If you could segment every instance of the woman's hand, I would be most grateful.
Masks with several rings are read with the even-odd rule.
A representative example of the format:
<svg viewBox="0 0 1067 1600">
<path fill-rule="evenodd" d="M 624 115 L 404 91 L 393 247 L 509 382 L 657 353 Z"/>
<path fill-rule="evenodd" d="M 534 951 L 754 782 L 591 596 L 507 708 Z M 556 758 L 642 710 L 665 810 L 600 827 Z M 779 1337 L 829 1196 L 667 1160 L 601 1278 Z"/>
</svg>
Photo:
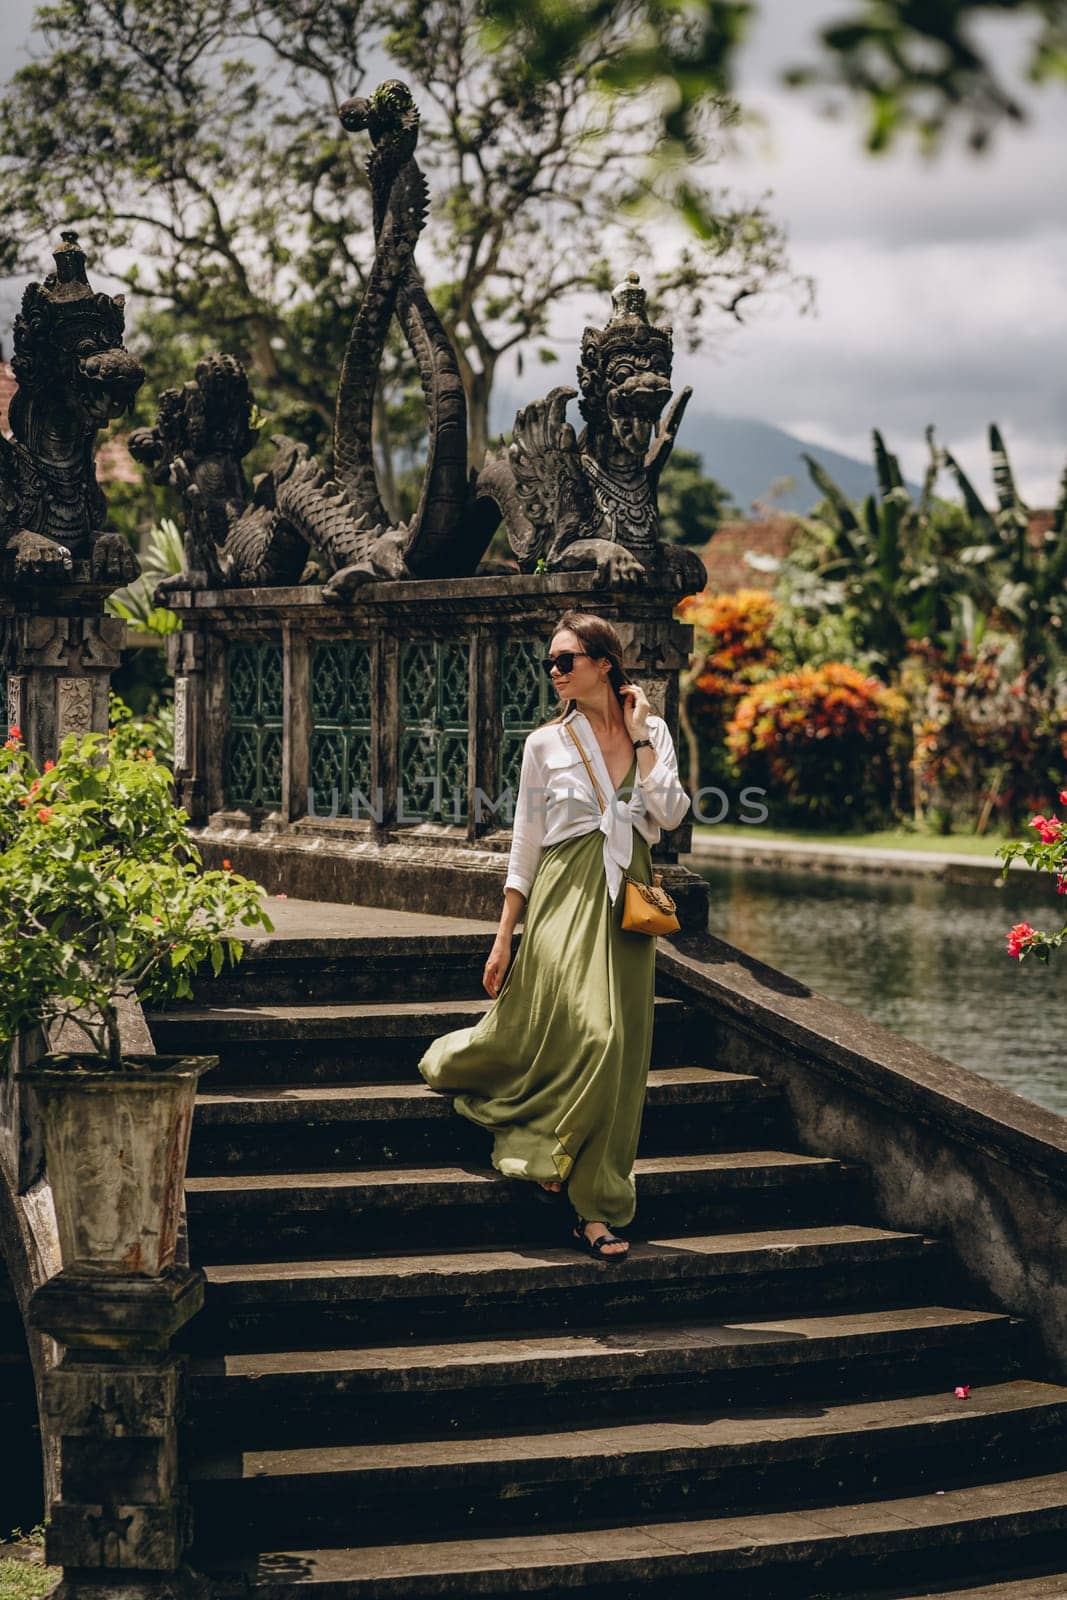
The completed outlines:
<svg viewBox="0 0 1067 1600">
<path fill-rule="evenodd" d="M 511 938 L 498 934 L 493 945 L 483 973 L 483 986 L 491 997 L 496 999 L 511 961 Z"/>
<path fill-rule="evenodd" d="M 647 721 L 651 708 L 644 690 L 639 684 L 627 683 L 620 686 L 618 692 L 623 701 L 624 719 L 628 733 L 633 740 L 648 736 Z"/>
</svg>

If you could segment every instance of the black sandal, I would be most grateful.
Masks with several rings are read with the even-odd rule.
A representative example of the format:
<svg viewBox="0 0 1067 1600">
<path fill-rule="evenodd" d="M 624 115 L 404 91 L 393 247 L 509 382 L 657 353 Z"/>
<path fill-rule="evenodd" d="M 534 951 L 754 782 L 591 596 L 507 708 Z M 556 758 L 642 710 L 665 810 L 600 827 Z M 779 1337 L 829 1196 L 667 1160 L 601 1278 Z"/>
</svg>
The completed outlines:
<svg viewBox="0 0 1067 1600">
<path fill-rule="evenodd" d="M 590 1219 L 579 1217 L 577 1223 L 572 1229 L 572 1235 L 580 1249 L 588 1253 L 598 1260 L 607 1261 L 625 1260 L 629 1254 L 629 1241 L 620 1238 L 610 1230 L 591 1241 L 583 1230 Z M 603 1247 L 612 1243 L 623 1243 L 627 1245 L 626 1251 L 604 1254 Z"/>
</svg>

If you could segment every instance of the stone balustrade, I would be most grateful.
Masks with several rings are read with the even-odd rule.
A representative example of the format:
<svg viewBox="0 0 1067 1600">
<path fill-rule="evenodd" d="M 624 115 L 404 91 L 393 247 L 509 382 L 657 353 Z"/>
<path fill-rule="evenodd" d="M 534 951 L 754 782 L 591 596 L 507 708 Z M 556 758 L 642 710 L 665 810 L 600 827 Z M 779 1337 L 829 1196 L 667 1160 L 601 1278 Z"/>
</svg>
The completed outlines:
<svg viewBox="0 0 1067 1600">
<path fill-rule="evenodd" d="M 575 607 L 610 619 L 625 641 L 625 666 L 677 738 L 680 671 L 688 664 L 693 628 L 673 617 L 674 596 L 647 588 L 628 592 L 597 590 L 592 572 L 387 582 L 365 586 L 352 601 L 330 604 L 316 587 L 178 593 L 173 602 L 184 627 L 170 642 L 176 689 L 175 772 L 178 795 L 198 828 L 201 848 L 279 890 L 320 898 L 484 916 L 499 908 L 525 737 L 554 714 L 559 701 L 540 663 L 564 610 Z M 704 884 L 677 862 L 691 844 L 691 816 L 653 847 L 653 860 L 680 905 L 679 915 L 699 923 L 706 906 Z"/>
</svg>

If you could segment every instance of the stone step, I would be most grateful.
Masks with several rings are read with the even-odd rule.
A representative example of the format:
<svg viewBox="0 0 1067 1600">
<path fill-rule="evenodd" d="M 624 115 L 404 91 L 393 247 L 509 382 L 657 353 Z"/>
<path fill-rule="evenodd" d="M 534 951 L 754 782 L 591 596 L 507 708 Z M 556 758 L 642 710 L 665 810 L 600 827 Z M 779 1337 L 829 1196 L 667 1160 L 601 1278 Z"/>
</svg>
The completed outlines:
<svg viewBox="0 0 1067 1600">
<path fill-rule="evenodd" d="M 1067 1600 L 1067 1570 L 1061 1568 L 1053 1573 L 1031 1569 L 1025 1576 L 1009 1576 L 989 1582 L 990 1574 L 985 1573 L 966 1589 L 943 1589 L 939 1583 L 935 1589 L 913 1589 L 910 1585 L 905 1589 L 866 1589 L 853 1600 Z"/>
<path fill-rule="evenodd" d="M 884 1588 L 896 1580 L 982 1572 L 1011 1558 L 1020 1566 L 1067 1535 L 1067 1470 L 1056 1471 L 861 1502 L 842 1496 L 800 1509 L 476 1538 L 324 1548 L 283 1549 L 273 1545 L 249 1560 L 231 1557 L 213 1568 L 243 1582 L 256 1600 L 291 1600 L 310 1593 L 323 1600 L 426 1600 L 440 1596 L 557 1595 L 578 1590 L 595 1600 L 619 1593 L 683 1599 L 708 1594 L 713 1579 L 716 1600 L 760 1596 L 765 1600 L 832 1595 L 853 1597 L 876 1576 Z"/>
<path fill-rule="evenodd" d="M 204 1080 L 196 1102 L 188 1171 L 194 1176 L 235 1169 L 245 1172 L 293 1169 L 297 1164 L 327 1168 L 341 1160 L 407 1163 L 433 1159 L 485 1161 L 489 1135 L 453 1110 L 451 1095 L 433 1091 L 423 1081 L 399 1083 L 236 1084 L 214 1088 L 211 1073 Z M 650 1070 L 641 1135 L 643 1152 L 684 1151 L 699 1140 L 702 1148 L 767 1142 L 770 1134 L 785 1132 L 784 1096 L 754 1075 L 688 1065 Z"/>
<path fill-rule="evenodd" d="M 980 1387 L 964 1401 L 949 1390 L 858 1400 L 703 1409 L 681 1416 L 561 1426 L 562 1408 L 545 1401 L 555 1425 L 528 1432 L 423 1436 L 410 1440 L 206 1454 L 192 1464 L 193 1502 L 200 1544 L 230 1549 L 238 1538 L 256 1549 L 262 1540 L 344 1540 L 357 1525 L 373 1526 L 379 1535 L 402 1537 L 416 1502 L 421 1537 L 573 1525 L 575 1520 L 610 1521 L 759 1511 L 820 1501 L 847 1478 L 851 1497 L 942 1488 L 981 1474 L 994 1459 L 1000 1473 L 1067 1466 L 1067 1387 L 1022 1379 Z"/>
<path fill-rule="evenodd" d="M 939 1583 L 934 1587 L 915 1588 L 869 1591 L 855 1596 L 853 1600 L 1067 1600 L 1067 1568 L 1059 1568 L 1054 1572 L 1031 1570 L 1027 1576 L 1007 1576 L 1000 1580 L 989 1581 L 990 1576 L 988 1572 L 977 1578 L 972 1587 L 944 1589 Z"/>
<path fill-rule="evenodd" d="M 220 1061 L 203 1087 L 215 1089 L 226 1083 L 277 1083 L 282 1075 L 287 1083 L 384 1081 L 393 1077 L 412 1082 L 416 1063 L 431 1041 L 443 1033 L 474 1025 L 495 1002 L 485 998 L 298 1004 L 283 1002 L 183 1007 L 172 1012 L 150 1014 L 147 1018 L 156 1050 L 162 1053 L 218 1054 Z M 702 1024 L 699 1011 L 674 998 L 656 997 L 654 1004 L 652 1059 L 655 1066 L 682 1065 L 700 1057 L 706 1047 L 706 1024 Z"/>
<path fill-rule="evenodd" d="M 535 1184 L 506 1177 L 489 1166 L 370 1167 L 278 1173 L 247 1173 L 189 1177 L 186 1190 L 191 1246 L 199 1262 L 331 1249 L 365 1255 L 381 1249 L 405 1249 L 436 1242 L 442 1245 L 510 1243 L 567 1238 L 573 1213 L 563 1194 L 549 1203 Z M 831 1158 L 769 1149 L 642 1157 L 634 1163 L 640 1210 L 627 1234 L 631 1237 L 675 1225 L 703 1230 L 712 1215 L 717 1226 L 795 1226 L 840 1219 L 864 1170 Z"/>
<path fill-rule="evenodd" d="M 434 1249 L 402 1255 L 208 1263 L 205 1307 L 182 1331 L 196 1349 L 295 1347 L 338 1342 L 445 1336 L 532 1324 L 559 1326 L 669 1318 L 702 1313 L 721 1316 L 757 1304 L 771 1312 L 785 1303 L 798 1310 L 837 1305 L 866 1295 L 913 1300 L 926 1294 L 928 1274 L 940 1271 L 943 1293 L 951 1264 L 941 1240 L 877 1227 L 839 1224 L 804 1228 L 659 1237 L 632 1243 L 625 1263 L 593 1259 L 573 1247 Z"/>
<path fill-rule="evenodd" d="M 543 1421 L 546 1402 L 571 1419 L 676 1412 L 702 1405 L 789 1402 L 802 1396 L 863 1395 L 993 1381 L 1021 1374 L 1028 1323 L 1005 1313 L 938 1304 L 714 1321 L 636 1324 L 439 1342 L 319 1350 L 291 1349 L 249 1354 L 223 1352 L 192 1358 L 190 1416 L 194 1433 L 210 1444 L 240 1440 L 246 1448 L 334 1439 L 374 1441 L 412 1435 L 433 1427 L 447 1434 L 462 1428 L 528 1427 Z"/>
<path fill-rule="evenodd" d="M 194 994 L 210 1004 L 257 1001 L 306 1003 L 335 1000 L 438 999 L 443 996 L 485 998 L 482 975 L 495 932 L 489 926 L 483 931 L 421 934 L 316 937 L 312 939 L 248 938 L 240 965 L 194 984 Z M 521 933 L 513 935 L 512 948 L 516 954 L 521 944 Z M 323 908 L 316 906 L 314 915 L 321 917 Z"/>
</svg>

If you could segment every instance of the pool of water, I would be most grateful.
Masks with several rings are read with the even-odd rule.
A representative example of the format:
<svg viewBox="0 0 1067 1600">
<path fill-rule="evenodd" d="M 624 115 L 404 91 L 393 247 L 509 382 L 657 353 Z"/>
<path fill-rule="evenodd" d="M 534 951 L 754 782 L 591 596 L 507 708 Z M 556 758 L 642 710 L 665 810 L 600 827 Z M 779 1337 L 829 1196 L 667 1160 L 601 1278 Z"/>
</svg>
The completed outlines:
<svg viewBox="0 0 1067 1600">
<path fill-rule="evenodd" d="M 1067 912 L 1067 897 L 1056 896 L 1052 877 L 1018 873 L 1001 890 L 995 887 L 996 867 L 990 868 L 990 883 L 948 883 L 930 878 L 876 877 L 689 862 L 711 885 L 710 932 L 883 1025 L 1057 1112 L 1067 1114 L 1067 942 L 1046 967 L 1030 958 L 1018 963 L 1007 955 L 1003 938 L 1010 925 L 1023 919 L 1050 932 L 1059 929 Z"/>
</svg>

